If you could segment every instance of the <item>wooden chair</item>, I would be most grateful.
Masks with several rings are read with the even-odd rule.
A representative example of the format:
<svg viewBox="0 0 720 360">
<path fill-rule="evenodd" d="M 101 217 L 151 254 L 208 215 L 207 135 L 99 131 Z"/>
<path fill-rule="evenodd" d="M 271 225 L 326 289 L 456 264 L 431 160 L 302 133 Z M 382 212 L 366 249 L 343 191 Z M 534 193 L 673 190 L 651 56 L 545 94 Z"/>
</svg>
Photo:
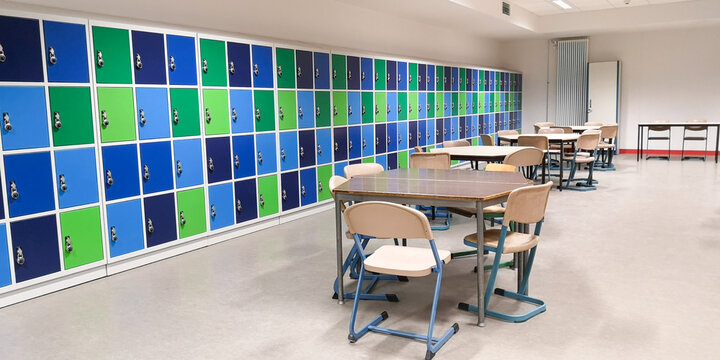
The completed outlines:
<svg viewBox="0 0 720 360">
<path fill-rule="evenodd" d="M 612 162 L 613 156 L 616 148 L 615 139 L 617 138 L 618 130 L 618 124 L 613 125 L 604 125 L 600 127 L 601 136 L 600 134 L 601 140 L 597 148 L 601 151 L 600 155 L 601 161 L 595 161 L 595 171 L 614 171 L 615 167 Z"/>
<path fill-rule="evenodd" d="M 534 147 L 541 150 L 544 156 L 541 163 L 542 173 L 541 179 L 543 184 L 545 183 L 546 175 L 547 165 L 549 161 L 549 152 L 550 150 L 548 138 L 546 136 L 538 135 L 521 135 L 518 139 L 518 146 L 527 146 Z"/>
<path fill-rule="evenodd" d="M 435 169 L 446 170 L 450 169 L 451 161 L 450 154 L 441 152 L 435 153 L 419 153 L 417 152 L 410 155 L 409 162 L 409 167 L 412 169 Z M 437 218 L 444 218 L 445 220 L 444 225 L 435 225 L 431 228 L 434 230 L 445 230 L 449 229 L 451 222 L 451 215 L 447 209 L 443 207 L 437 207 L 433 206 L 429 207 L 418 205 L 417 209 L 424 212 L 430 219 L 434 220 Z"/>
<path fill-rule="evenodd" d="M 558 128 L 563 130 L 563 133 L 572 134 L 573 132 L 573 131 L 572 127 L 568 126 L 557 126 L 554 128 Z"/>
<path fill-rule="evenodd" d="M 551 127 L 553 128 L 542 128 L 538 130 L 538 134 L 562 134 L 566 132 L 561 128 L 555 127 Z"/>
<path fill-rule="evenodd" d="M 491 135 L 487 134 L 481 134 L 480 137 L 481 141 L 483 146 L 494 146 L 495 144 L 494 139 Z"/>
<path fill-rule="evenodd" d="M 597 150 L 600 139 L 600 131 L 596 130 L 593 132 L 580 135 L 578 139 L 576 148 L 572 156 L 568 155 L 563 156 L 563 161 L 569 162 L 571 166 L 570 173 L 565 186 L 566 189 L 578 190 L 580 191 L 597 190 L 593 183 L 593 173 L 594 163 L 597 157 Z M 575 178 L 576 171 L 578 170 L 580 164 L 588 164 L 588 178 Z M 571 182 L 576 182 L 576 187 L 570 187 Z"/>
<path fill-rule="evenodd" d="M 375 163 L 361 163 L 359 164 L 355 164 L 347 165 L 344 169 L 345 178 L 350 179 L 356 176 L 367 175 L 372 175 L 385 171 L 382 165 Z"/>
<path fill-rule="evenodd" d="M 588 126 L 602 126 L 605 124 L 602 122 L 587 122 L 583 125 Z"/>
<path fill-rule="evenodd" d="M 443 141 L 442 146 L 443 148 L 460 147 L 467 146 L 471 146 L 471 144 L 468 140 L 460 139 L 458 140 Z"/>
<path fill-rule="evenodd" d="M 683 140 L 681 154 L 681 161 L 684 161 L 685 159 L 700 158 L 706 161 L 707 150 L 708 126 L 703 124 L 707 123 L 707 120 L 701 119 L 696 119 L 694 120 L 688 120 L 687 123 L 692 124 L 684 126 L 683 131 Z M 684 156 L 685 141 L 705 141 L 704 155 L 702 157 L 694 156 Z M 695 133 L 700 132 L 704 132 L 703 136 L 698 136 L 694 135 L 688 136 L 686 131 L 690 131 Z"/>
<path fill-rule="evenodd" d="M 498 137 L 499 136 L 510 135 L 517 135 L 520 133 L 516 130 L 501 130 L 497 132 Z M 508 141 L 500 140 L 500 145 L 510 145 L 510 142 Z"/>
<path fill-rule="evenodd" d="M 535 134 L 539 133 L 539 130 L 543 128 L 550 128 L 556 125 L 552 122 L 539 122 L 534 124 Z"/>
<path fill-rule="evenodd" d="M 521 169 L 523 174 L 527 179 L 532 180 L 536 179 L 537 169 L 537 165 L 542 165 L 545 159 L 545 153 L 538 148 L 525 148 L 517 151 L 506 156 L 503 163 L 515 166 Z"/>
<path fill-rule="evenodd" d="M 669 120 L 654 120 L 649 122 L 657 124 L 657 125 L 648 126 L 648 134 L 646 144 L 646 149 L 648 149 L 648 155 L 646 155 L 646 159 L 655 158 L 664 158 L 670 161 L 671 145 L 671 127 L 666 125 L 661 125 L 664 123 L 669 123 Z M 668 149 L 667 156 L 649 156 L 650 151 L 649 144 L 651 140 L 656 141 L 668 141 Z M 664 134 L 652 136 L 650 131 L 657 132 L 663 132 L 667 131 L 667 135 Z"/>
<path fill-rule="evenodd" d="M 420 146 L 416 146 L 412 149 L 416 152 L 419 152 L 420 153 L 424 152 L 423 148 Z"/>
</svg>

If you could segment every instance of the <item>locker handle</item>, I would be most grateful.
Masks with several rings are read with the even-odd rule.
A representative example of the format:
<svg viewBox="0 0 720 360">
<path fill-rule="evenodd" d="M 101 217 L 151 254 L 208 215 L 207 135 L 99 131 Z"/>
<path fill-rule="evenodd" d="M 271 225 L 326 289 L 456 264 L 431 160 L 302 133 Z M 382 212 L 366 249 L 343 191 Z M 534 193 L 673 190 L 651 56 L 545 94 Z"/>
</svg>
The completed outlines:
<svg viewBox="0 0 720 360">
<path fill-rule="evenodd" d="M 440 107 L 439 108 L 439 104 L 436 104 L 436 111 L 439 111 Z"/>
<path fill-rule="evenodd" d="M 232 116 L 232 120 L 236 122 L 237 120 L 237 113 L 236 108 L 232 108 L 231 112 Z"/>
<path fill-rule="evenodd" d="M 299 107 L 298 108 L 298 115 L 301 119 L 303 116 L 303 111 L 301 106 Z"/>
<path fill-rule="evenodd" d="M 141 55 L 138 53 L 136 53 L 135 58 L 135 65 L 138 70 L 141 70 L 143 66 L 141 58 Z"/>
<path fill-rule="evenodd" d="M 286 159 L 286 155 L 284 149 L 281 149 L 281 159 L 284 160 Z"/>
<path fill-rule="evenodd" d="M 302 77 L 302 69 L 299 65 L 297 68 L 297 77 L 299 77 L 297 78 Z"/>
<path fill-rule="evenodd" d="M 182 166 L 180 161 L 178 161 L 176 162 L 177 166 L 177 173 L 178 175 L 182 174 L 183 171 Z"/>
<path fill-rule="evenodd" d="M 366 78 L 365 72 L 363 70 L 361 73 L 361 80 L 365 80 Z"/>
<path fill-rule="evenodd" d="M 60 129 L 62 127 L 62 123 L 60 119 L 60 115 L 59 112 L 54 112 L 53 115 L 54 122 L 54 126 L 56 129 Z"/>
<path fill-rule="evenodd" d="M 104 62 L 102 52 L 98 50 L 97 52 L 96 59 L 96 63 L 99 68 L 101 68 L 104 66 Z"/>
<path fill-rule="evenodd" d="M 9 113 L 5 112 L 3 113 L 3 117 L 4 129 L 7 131 L 11 131 L 12 129 L 12 125 L 10 122 L 10 117 Z"/>
<path fill-rule="evenodd" d="M 389 71 L 387 74 L 386 72 L 386 82 L 390 82 L 391 78 Z"/>
<path fill-rule="evenodd" d="M 451 107 L 453 111 L 455 108 L 455 103 L 453 102 L 451 102 Z"/>
<path fill-rule="evenodd" d="M 109 169 L 107 170 L 106 171 L 106 182 L 108 186 L 112 186 L 114 182 L 113 178 L 112 177 L 111 171 Z"/>
<path fill-rule="evenodd" d="M 426 104 L 427 111 L 430 111 L 431 109 L 430 104 Z"/>
<path fill-rule="evenodd" d="M 417 139 L 419 142 L 422 136 L 422 134 L 419 130 L 417 133 Z M 429 138 L 429 133 L 427 137 Z"/>
<path fill-rule="evenodd" d="M 322 153 L 322 149 L 320 144 L 318 144 L 317 149 L 318 154 L 321 155 Z"/>
<path fill-rule="evenodd" d="M 455 78 L 453 75 L 451 78 L 451 84 L 454 84 L 455 82 Z M 446 84 L 446 80 L 445 78 L 445 82 Z"/>
<path fill-rule="evenodd" d="M 412 134 L 413 133 L 409 133 L 408 136 L 408 140 L 411 141 L 412 141 L 412 137 L 413 139 Z"/>
<path fill-rule="evenodd" d="M 146 124 L 146 119 L 145 114 L 143 109 L 139 109 L 140 121 L 140 122 L 142 125 Z"/>
<path fill-rule="evenodd" d="M 303 158 L 304 156 L 304 147 L 300 146 L 299 151 L 300 158 Z"/>
<path fill-rule="evenodd" d="M 24 255 L 22 250 L 21 247 L 17 247 L 16 250 L 16 263 L 21 266 L 24 265 L 25 261 Z"/>
<path fill-rule="evenodd" d="M 279 117 L 281 120 L 284 119 L 284 114 L 282 106 L 280 106 L 279 109 Z"/>
<path fill-rule="evenodd" d="M 398 143 L 399 145 L 402 141 L 402 139 L 401 135 L 398 135 Z"/>
<path fill-rule="evenodd" d="M 397 81 L 399 83 L 401 83 L 401 74 L 398 74 Z"/>
<path fill-rule="evenodd" d="M 264 207 L 265 203 L 263 194 L 260 194 L 259 197 L 259 203 L 261 207 Z"/>
<path fill-rule="evenodd" d="M 59 177 L 60 188 L 63 192 L 67 191 L 68 187 L 67 188 L 66 180 L 64 174 L 60 174 Z"/>
<path fill-rule="evenodd" d="M 411 109 L 413 109 L 412 105 L 408 105 L 408 111 L 410 114 L 413 110 Z"/>
<path fill-rule="evenodd" d="M 110 229 L 111 233 L 111 240 L 114 242 L 116 242 L 118 238 L 117 239 L 117 235 L 116 228 L 113 226 L 112 225 Z"/>
<path fill-rule="evenodd" d="M 426 83 L 429 84 L 430 82 L 430 76 L 428 75 L 426 75 Z"/>
<path fill-rule="evenodd" d="M 101 111 L 102 123 L 103 127 L 105 127 L 109 126 L 109 120 L 107 116 L 107 112 L 104 110 Z"/>
<path fill-rule="evenodd" d="M 321 110 L 319 106 L 317 106 L 316 109 L 316 117 L 320 117 L 321 115 Z"/>
<path fill-rule="evenodd" d="M 150 175 L 149 168 L 147 164 L 144 164 L 143 169 L 143 176 L 146 181 L 150 179 Z"/>
<path fill-rule="evenodd" d="M 376 137 L 375 145 L 378 146 L 379 144 L 379 139 L 380 138 Z"/>
<path fill-rule="evenodd" d="M 444 104 L 443 105 L 444 110 L 447 110 L 447 104 L 446 103 Z"/>
<path fill-rule="evenodd" d="M 322 182 L 320 181 L 318 181 L 318 191 L 320 192 L 324 191 L 323 190 Z"/>
<path fill-rule="evenodd" d="M 333 115 L 336 116 L 338 115 L 337 106 L 333 105 Z"/>
<path fill-rule="evenodd" d="M 211 217 L 215 218 L 217 214 L 216 215 L 216 210 L 214 204 L 211 204 L 210 211 L 211 209 Z"/>
<path fill-rule="evenodd" d="M 362 147 L 363 149 L 367 147 L 366 140 L 367 139 L 363 139 L 362 142 Z"/>
<path fill-rule="evenodd" d="M 256 108 L 256 112 L 255 117 L 256 117 L 256 121 L 260 121 L 261 119 L 260 109 L 258 108 Z"/>
<path fill-rule="evenodd" d="M 391 142 L 391 138 L 390 136 L 386 136 L 386 143 L 389 145 Z"/>
<path fill-rule="evenodd" d="M 336 153 L 339 149 L 339 145 L 336 141 L 334 144 L 334 150 Z"/>
<path fill-rule="evenodd" d="M 411 83 L 412 83 L 413 79 L 412 76 L 408 76 L 408 82 Z M 419 80 L 419 75 L 418 78 Z"/>
<path fill-rule="evenodd" d="M 306 195 L 306 190 L 304 185 L 302 185 L 301 188 L 301 194 L 304 198 Z"/>
<path fill-rule="evenodd" d="M 202 67 L 203 73 L 208 73 L 208 64 L 207 60 L 203 58 L 202 61 Z"/>
<path fill-rule="evenodd" d="M 253 68 L 254 68 L 253 72 L 255 76 L 259 76 L 259 68 L 258 64 L 254 64 Z"/>
<path fill-rule="evenodd" d="M 332 74 L 332 78 L 335 79 L 337 78 L 337 73 L 336 69 L 333 69 Z"/>
<path fill-rule="evenodd" d="M 229 64 L 229 69 L 230 75 L 234 75 L 235 74 L 235 70 L 234 61 L 230 61 Z"/>
<path fill-rule="evenodd" d="M 420 84 L 422 80 L 422 78 L 420 74 L 419 76 L 418 74 L 417 79 L 418 84 Z"/>
<path fill-rule="evenodd" d="M 379 107 L 376 103 L 375 108 L 375 114 L 379 114 Z"/>
<path fill-rule="evenodd" d="M 178 111 L 175 107 L 173 110 L 173 120 L 175 124 L 178 124 L 179 122 L 179 118 Z"/>
<path fill-rule="evenodd" d="M 257 159 L 258 159 L 258 163 L 261 164 L 262 164 L 263 161 L 262 154 L 261 152 L 258 152 Z"/>
<path fill-rule="evenodd" d="M 65 244 L 65 249 L 67 253 L 71 253 L 73 250 L 72 244 L 71 241 L 71 237 L 68 235 L 69 236 L 65 236 L 64 240 Z"/>
<path fill-rule="evenodd" d="M 350 104 L 348 107 L 348 115 L 352 115 L 353 114 L 352 107 Z"/>
<path fill-rule="evenodd" d="M 397 109 L 398 114 L 400 114 L 402 111 L 402 107 L 399 103 Z"/>
<path fill-rule="evenodd" d="M 361 108 L 361 115 L 365 115 L 366 113 L 366 109 L 364 105 L 362 105 Z"/>
<path fill-rule="evenodd" d="M 19 198 L 19 193 L 17 187 L 17 183 L 16 185 L 15 181 L 10 181 L 10 190 L 12 199 L 18 200 L 17 199 Z"/>
<path fill-rule="evenodd" d="M 48 49 L 48 55 L 50 64 L 53 65 L 57 63 L 57 58 L 55 52 L 54 47 L 50 46 Z"/>
<path fill-rule="evenodd" d="M 429 139 L 430 139 L 430 131 L 428 130 L 426 130 L 426 138 Z"/>
<path fill-rule="evenodd" d="M 436 76 L 436 84 L 439 84 L 439 76 Z"/>
<path fill-rule="evenodd" d="M 186 220 L 184 216 L 184 212 L 182 211 L 181 210 L 179 214 L 180 220 L 181 227 L 182 225 L 183 227 L 186 223 Z"/>
<path fill-rule="evenodd" d="M 287 194 L 285 189 L 282 189 L 282 198 L 283 200 L 287 200 Z"/>
<path fill-rule="evenodd" d="M 318 67 L 316 67 L 315 70 L 315 77 L 318 78 L 320 77 L 320 71 Z"/>
<path fill-rule="evenodd" d="M 177 68 L 176 67 L 174 56 L 170 56 L 169 59 L 169 67 L 171 71 L 173 71 Z"/>
<path fill-rule="evenodd" d="M 236 208 L 237 212 L 241 213 L 242 211 L 242 207 L 241 200 L 237 200 L 236 203 Z"/>
<path fill-rule="evenodd" d="M 349 146 L 349 150 L 352 150 L 353 148 L 353 144 L 352 140 L 349 140 L 348 144 Z"/>
<path fill-rule="evenodd" d="M 212 157 L 208 157 L 208 170 L 211 172 L 215 171 L 214 170 L 214 163 Z"/>
<path fill-rule="evenodd" d="M 239 168 L 240 164 L 239 157 L 236 153 L 234 156 L 234 166 L 237 168 Z"/>
<path fill-rule="evenodd" d="M 278 65 L 277 68 L 278 77 L 282 77 L 283 72 L 282 70 L 282 66 L 280 65 Z"/>
<path fill-rule="evenodd" d="M 379 79 L 379 73 L 377 72 L 375 72 L 375 81 L 378 81 Z"/>
<path fill-rule="evenodd" d="M 151 219 L 149 217 L 147 220 L 147 232 L 151 234 L 154 232 L 154 227 Z"/>
</svg>

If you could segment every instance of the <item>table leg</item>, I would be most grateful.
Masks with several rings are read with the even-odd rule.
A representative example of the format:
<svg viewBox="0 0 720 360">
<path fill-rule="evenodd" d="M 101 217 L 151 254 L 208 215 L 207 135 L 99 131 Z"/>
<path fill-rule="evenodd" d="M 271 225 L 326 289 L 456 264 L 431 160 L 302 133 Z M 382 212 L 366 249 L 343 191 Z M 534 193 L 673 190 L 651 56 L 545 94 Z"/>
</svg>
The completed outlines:
<svg viewBox="0 0 720 360">
<path fill-rule="evenodd" d="M 338 304 L 344 304 L 344 293 L 343 274 L 342 269 L 343 261 L 342 257 L 343 253 L 342 246 L 342 226 L 341 205 L 341 201 L 336 199 L 335 202 L 335 210 L 336 232 L 336 244 L 337 266 Z"/>
<path fill-rule="evenodd" d="M 716 128 L 716 146 L 715 159 L 716 165 L 718 162 L 718 152 L 720 149 L 719 144 L 720 146 L 720 125 L 717 125 Z"/>
<path fill-rule="evenodd" d="M 642 125 L 640 128 L 640 149 L 639 153 L 640 155 L 640 159 L 642 159 L 643 155 L 643 148 L 644 130 L 645 129 Z"/>
<path fill-rule="evenodd" d="M 558 188 L 561 192 L 562 190 L 564 171 L 564 141 L 561 140 L 561 150 L 559 158 L 559 167 L 560 165 L 559 172 L 559 181 Z"/>
<path fill-rule="evenodd" d="M 478 246 L 477 251 L 477 289 L 478 325 L 480 327 L 484 327 L 485 310 L 484 301 L 485 296 L 484 275 L 484 245 L 484 233 L 483 224 L 484 220 L 482 214 L 483 207 L 481 201 L 476 202 L 476 214 L 481 214 L 476 217 L 476 226 Z"/>
<path fill-rule="evenodd" d="M 639 162 L 640 156 L 640 150 L 641 132 L 641 127 L 642 126 L 638 125 L 637 133 L 637 137 L 636 156 L 636 162 Z"/>
</svg>

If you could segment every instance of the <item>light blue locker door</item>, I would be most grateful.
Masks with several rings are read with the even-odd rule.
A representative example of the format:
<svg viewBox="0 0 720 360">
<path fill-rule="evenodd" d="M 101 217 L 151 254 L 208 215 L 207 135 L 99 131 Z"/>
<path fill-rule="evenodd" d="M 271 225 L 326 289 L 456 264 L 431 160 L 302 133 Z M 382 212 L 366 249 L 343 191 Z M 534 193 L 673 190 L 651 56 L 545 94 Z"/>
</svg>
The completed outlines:
<svg viewBox="0 0 720 360">
<path fill-rule="evenodd" d="M 373 90 L 374 84 L 373 60 L 369 58 L 361 58 L 361 86 L 362 90 Z"/>
<path fill-rule="evenodd" d="M 287 132 L 282 132 L 279 134 L 280 148 L 280 159 L 281 171 L 296 169 L 298 168 L 298 134 L 294 131 Z"/>
<path fill-rule="evenodd" d="M 197 64 L 195 56 L 195 38 L 182 36 L 170 35 L 166 35 L 167 49 L 167 60 L 170 85 L 197 85 L 197 75 L 196 70 Z"/>
<path fill-rule="evenodd" d="M 317 185 L 316 170 L 313 166 L 313 168 L 308 168 L 300 171 L 300 195 L 301 205 L 304 206 L 315 203 L 317 200 Z"/>
<path fill-rule="evenodd" d="M 429 138 L 428 133 L 429 135 L 428 129 L 426 124 L 429 122 L 434 122 L 434 120 L 419 120 L 417 126 L 417 145 L 423 147 L 421 146 L 426 146 L 428 138 Z"/>
<path fill-rule="evenodd" d="M 94 148 L 79 149 L 58 151 L 54 152 L 55 162 L 57 191 L 58 195 L 59 205 L 61 209 L 98 202 L 97 177 L 96 159 L 95 155 Z"/>
<path fill-rule="evenodd" d="M 397 137 L 398 145 L 398 150 L 403 150 L 408 148 L 408 122 L 406 121 L 402 121 L 398 123 L 398 139 Z"/>
<path fill-rule="evenodd" d="M 426 107 L 427 101 L 427 93 L 423 92 L 419 92 L 418 95 L 418 119 L 425 119 L 427 115 L 427 105 Z"/>
<path fill-rule="evenodd" d="M 397 92 L 387 92 L 387 122 L 393 122 L 398 120 L 398 97 Z"/>
<path fill-rule="evenodd" d="M 490 93 L 485 93 L 485 103 L 484 112 L 489 114 L 491 106 L 491 102 Z"/>
<path fill-rule="evenodd" d="M 0 224 L 0 288 L 11 284 L 12 282 L 10 266 L 10 262 L 8 254 L 8 250 L 6 228 L 6 224 Z"/>
<path fill-rule="evenodd" d="M 362 156 L 365 157 L 372 156 L 374 153 L 375 144 L 374 131 L 374 125 L 370 124 L 371 125 L 363 125 L 362 128 L 362 144 L 361 142 Z"/>
<path fill-rule="evenodd" d="M 144 227 L 141 209 L 141 201 L 138 199 L 106 205 L 107 219 L 107 229 L 109 248 L 111 257 L 115 257 L 144 249 Z"/>
<path fill-rule="evenodd" d="M 83 24 L 75 24 L 50 21 L 43 21 L 43 26 L 45 45 L 45 51 L 48 79 L 51 82 L 64 82 L 85 83 L 89 83 L 86 28 Z"/>
<path fill-rule="evenodd" d="M 233 183 L 226 183 L 208 187 L 208 209 L 210 216 L 210 226 L 211 230 L 214 230 L 233 225 L 235 222 L 235 214 L 233 188 Z"/>
<path fill-rule="evenodd" d="M 297 91 L 297 101 L 298 107 L 297 111 L 298 121 L 298 128 L 302 129 L 311 128 L 315 127 L 315 121 L 314 117 L 315 112 L 314 99 L 314 93 L 311 91 Z"/>
<path fill-rule="evenodd" d="M 397 76 L 398 88 L 397 86 L 398 91 L 407 91 L 408 85 L 408 78 L 407 63 L 405 62 L 398 62 Z"/>
<path fill-rule="evenodd" d="M 466 114 L 471 114 L 474 112 L 475 104 L 473 103 L 472 94 L 473 93 L 469 92 L 465 94 L 466 98 L 465 106 L 466 110 Z M 462 95 L 463 94 L 459 95 L 462 96 Z"/>
<path fill-rule="evenodd" d="M 230 90 L 231 118 L 232 133 L 252 133 L 254 130 L 254 114 L 252 94 L 251 90 Z"/>
<path fill-rule="evenodd" d="M 452 94 L 448 92 L 444 92 L 444 116 L 451 116 L 452 114 Z"/>
<path fill-rule="evenodd" d="M 383 155 L 377 155 L 375 158 L 375 162 L 379 164 L 384 168 L 382 169 L 387 169 L 387 155 L 385 154 L 381 154 Z"/>
<path fill-rule="evenodd" d="M 352 159 L 360 158 L 362 155 L 362 128 L 359 126 L 352 126 L 348 128 L 348 140 L 349 158 Z"/>
<path fill-rule="evenodd" d="M 256 134 L 256 146 L 257 150 L 256 159 L 257 169 L 258 175 L 268 174 L 277 172 L 276 155 L 276 139 L 274 133 L 268 133 L 264 134 Z"/>
<path fill-rule="evenodd" d="M 56 207 L 52 185 L 52 173 L 50 152 L 9 155 L 5 155 L 6 197 L 8 199 L 9 215 L 13 217 L 52 210 Z"/>
<path fill-rule="evenodd" d="M 332 134 L 331 129 L 328 128 L 324 129 L 316 129 L 316 144 L 317 164 L 327 164 L 332 162 L 333 154 L 333 147 Z"/>
<path fill-rule="evenodd" d="M 362 114 L 361 113 L 362 104 L 361 103 L 361 92 L 348 92 L 348 125 L 357 125 L 361 123 Z"/>
<path fill-rule="evenodd" d="M 387 126 L 386 140 L 387 146 L 387 152 L 393 152 L 397 151 L 398 147 L 398 123 L 388 123 Z"/>
<path fill-rule="evenodd" d="M 170 120 L 167 90 L 162 88 L 137 88 L 136 92 L 138 111 L 137 120 L 138 118 L 138 130 L 140 140 L 166 138 L 170 138 Z"/>
<path fill-rule="evenodd" d="M 462 130 L 461 126 L 459 122 L 459 118 L 457 117 L 453 117 L 451 121 L 451 139 L 453 140 L 457 140 L 462 136 L 461 134 Z"/>
<path fill-rule="evenodd" d="M 49 137 L 47 128 L 48 120 L 46 109 L 45 89 L 41 87 L 0 87 L 0 113 L 2 117 L 1 129 L 3 150 L 12 150 L 45 147 L 49 147 Z"/>
<path fill-rule="evenodd" d="M 348 164 L 348 162 L 339 162 L 334 165 L 334 175 L 344 177 L 344 170 L 345 168 Z"/>
<path fill-rule="evenodd" d="M 436 135 L 438 131 L 442 132 L 442 129 L 437 129 L 436 126 L 436 121 L 433 119 L 429 119 L 425 121 L 427 122 L 426 123 L 425 146 L 427 146 L 435 144 L 435 141 L 437 137 Z"/>
<path fill-rule="evenodd" d="M 473 137 L 474 138 L 479 136 L 479 128 L 478 117 L 477 115 L 473 115 L 471 118 L 471 137 Z"/>
<path fill-rule="evenodd" d="M 204 166 L 204 162 L 202 156 L 202 143 L 200 139 L 190 139 L 186 140 L 177 140 L 173 142 L 174 149 L 175 163 L 176 189 L 199 185 L 203 184 L 204 180 L 203 170 Z"/>
</svg>

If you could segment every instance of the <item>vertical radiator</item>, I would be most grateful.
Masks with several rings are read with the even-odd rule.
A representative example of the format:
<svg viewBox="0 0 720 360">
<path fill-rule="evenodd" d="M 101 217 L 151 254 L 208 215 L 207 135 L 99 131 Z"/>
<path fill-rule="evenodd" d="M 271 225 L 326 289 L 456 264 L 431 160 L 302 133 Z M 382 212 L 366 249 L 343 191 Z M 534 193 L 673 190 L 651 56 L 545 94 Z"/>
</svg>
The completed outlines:
<svg viewBox="0 0 720 360">
<path fill-rule="evenodd" d="M 587 114 L 587 75 L 588 53 L 588 39 L 581 39 L 579 40 L 558 40 L 557 89 L 556 124 L 565 126 L 582 125 L 585 123 Z"/>
</svg>

